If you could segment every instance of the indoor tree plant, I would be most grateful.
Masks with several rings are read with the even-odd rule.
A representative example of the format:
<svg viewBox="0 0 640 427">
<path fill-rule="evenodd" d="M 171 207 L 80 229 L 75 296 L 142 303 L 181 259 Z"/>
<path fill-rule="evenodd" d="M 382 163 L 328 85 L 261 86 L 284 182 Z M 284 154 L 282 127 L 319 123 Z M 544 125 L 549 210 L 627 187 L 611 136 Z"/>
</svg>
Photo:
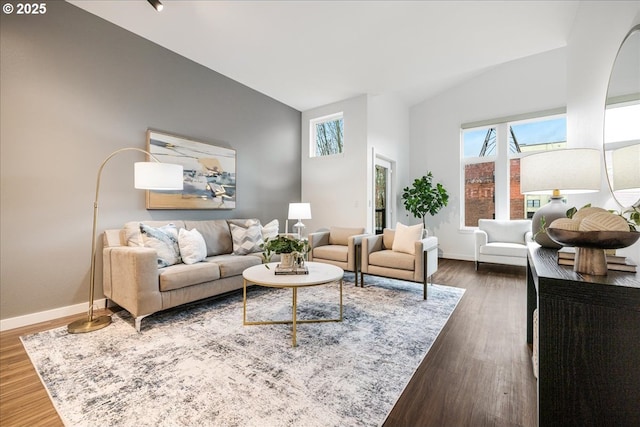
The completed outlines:
<svg viewBox="0 0 640 427">
<path fill-rule="evenodd" d="M 421 218 L 425 229 L 426 229 L 426 214 L 434 215 L 447 205 L 449 196 L 445 188 L 439 182 L 434 186 L 432 182 L 434 177 L 430 171 L 425 176 L 415 179 L 411 187 L 404 187 L 402 197 L 405 208 L 417 218 Z"/>
</svg>

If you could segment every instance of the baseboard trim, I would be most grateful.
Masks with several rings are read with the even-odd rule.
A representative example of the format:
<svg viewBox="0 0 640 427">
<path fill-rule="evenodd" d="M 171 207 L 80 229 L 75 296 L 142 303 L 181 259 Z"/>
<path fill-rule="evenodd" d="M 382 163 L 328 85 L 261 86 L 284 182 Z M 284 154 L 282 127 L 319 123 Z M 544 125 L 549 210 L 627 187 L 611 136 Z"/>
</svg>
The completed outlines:
<svg viewBox="0 0 640 427">
<path fill-rule="evenodd" d="M 26 326 L 30 326 L 39 323 L 54 320 L 59 318 L 83 313 L 87 313 L 88 307 L 88 303 L 82 303 L 73 305 L 44 311 L 0 320 L 0 332 Z M 96 309 L 104 307 L 106 299 L 102 299 L 94 301 L 94 309 Z"/>
</svg>

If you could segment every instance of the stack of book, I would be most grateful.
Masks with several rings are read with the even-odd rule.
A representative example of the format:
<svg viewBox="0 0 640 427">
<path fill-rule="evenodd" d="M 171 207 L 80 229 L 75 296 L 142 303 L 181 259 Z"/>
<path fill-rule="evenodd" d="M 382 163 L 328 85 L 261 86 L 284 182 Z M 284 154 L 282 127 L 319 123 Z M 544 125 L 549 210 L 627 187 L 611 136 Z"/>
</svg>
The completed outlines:
<svg viewBox="0 0 640 427">
<path fill-rule="evenodd" d="M 615 271 L 636 272 L 637 266 L 625 257 L 606 253 L 607 269 Z M 574 266 L 575 254 L 575 248 L 571 247 L 564 247 L 558 250 L 558 265 Z"/>
<path fill-rule="evenodd" d="M 275 274 L 278 275 L 296 275 L 309 274 L 308 268 L 306 265 L 290 267 L 281 267 L 279 263 L 275 269 Z"/>
</svg>

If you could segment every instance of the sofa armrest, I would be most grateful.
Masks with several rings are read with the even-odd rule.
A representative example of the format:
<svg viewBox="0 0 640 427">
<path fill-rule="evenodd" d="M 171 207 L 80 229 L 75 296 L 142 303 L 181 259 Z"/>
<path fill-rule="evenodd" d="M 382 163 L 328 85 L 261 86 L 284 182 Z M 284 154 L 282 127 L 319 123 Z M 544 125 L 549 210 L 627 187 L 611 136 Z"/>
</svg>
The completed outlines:
<svg viewBox="0 0 640 427">
<path fill-rule="evenodd" d="M 162 300 L 159 288 L 159 274 L 157 262 L 157 253 L 153 248 L 121 246 L 104 248 L 103 253 L 103 288 L 106 297 L 128 311 L 135 317 L 147 315 L 162 309 Z"/>
<path fill-rule="evenodd" d="M 527 231 L 524 236 L 524 238 L 525 244 L 526 244 L 533 241 L 533 235 L 532 231 Z"/>
</svg>

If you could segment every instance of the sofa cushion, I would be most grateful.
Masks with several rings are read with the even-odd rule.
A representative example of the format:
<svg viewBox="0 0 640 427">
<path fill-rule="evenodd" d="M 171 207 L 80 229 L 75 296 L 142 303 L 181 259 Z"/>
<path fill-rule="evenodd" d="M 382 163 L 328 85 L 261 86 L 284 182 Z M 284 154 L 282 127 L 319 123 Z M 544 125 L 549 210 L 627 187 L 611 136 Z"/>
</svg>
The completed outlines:
<svg viewBox="0 0 640 427">
<path fill-rule="evenodd" d="M 514 243 L 525 244 L 525 234 L 529 231 L 531 231 L 531 220 L 494 220 L 480 219 L 478 222 L 478 228 L 486 232 L 488 241 L 489 243 L 494 242 Z"/>
<path fill-rule="evenodd" d="M 329 245 L 340 245 L 347 246 L 349 237 L 354 235 L 363 234 L 364 232 L 364 228 L 350 227 L 331 227 L 329 235 Z"/>
<path fill-rule="evenodd" d="M 154 227 L 141 223 L 139 224 L 143 242 L 145 247 L 156 249 L 158 266 L 163 267 L 170 266 L 175 264 L 181 262 L 178 240 L 178 230 L 174 224 L 168 224 L 161 227 Z"/>
<path fill-rule="evenodd" d="M 324 246 L 319 246 L 313 249 L 313 258 L 314 258 L 344 262 L 348 262 L 348 246 L 338 245 L 322 245 Z"/>
<path fill-rule="evenodd" d="M 123 228 L 124 232 L 124 244 L 127 246 L 144 247 L 140 226 L 141 223 L 153 227 L 161 227 L 171 223 L 175 225 L 178 229 L 185 228 L 184 222 L 179 220 L 146 220 L 142 221 L 132 221 L 125 223 Z"/>
<path fill-rule="evenodd" d="M 261 259 L 256 256 L 241 256 L 230 254 L 225 255 L 220 255 L 206 258 L 206 262 L 216 264 L 220 270 L 220 278 L 223 278 L 241 275 L 245 269 L 255 265 L 261 264 Z"/>
<path fill-rule="evenodd" d="M 231 231 L 233 243 L 233 254 L 238 255 L 245 255 L 251 253 L 263 251 L 260 246 L 264 243 L 262 236 L 262 231 L 259 223 L 254 223 L 245 228 L 231 223 L 229 225 Z"/>
<path fill-rule="evenodd" d="M 396 226 L 395 234 L 392 247 L 393 251 L 406 253 L 408 254 L 415 255 L 415 244 L 422 236 L 424 226 L 422 223 L 411 226 L 407 226 L 398 222 Z"/>
<path fill-rule="evenodd" d="M 263 226 L 261 225 L 262 238 L 265 240 L 268 238 L 272 238 L 277 237 L 277 236 L 279 232 L 279 223 L 278 219 L 275 219 Z"/>
<path fill-rule="evenodd" d="M 159 269 L 159 287 L 161 291 L 169 291 L 220 279 L 220 270 L 218 265 L 204 262 L 191 265 L 179 264 Z"/>
<path fill-rule="evenodd" d="M 375 266 L 414 271 L 415 256 L 406 253 L 389 250 L 383 250 L 381 251 L 375 251 L 369 254 L 368 262 L 370 266 Z"/>
<path fill-rule="evenodd" d="M 202 235 L 206 243 L 207 249 L 207 256 L 211 256 L 223 254 L 230 254 L 233 250 L 231 234 L 227 220 L 205 220 L 203 221 L 185 221 L 185 228 L 190 229 L 196 228 Z"/>
<path fill-rule="evenodd" d="M 527 258 L 527 246 L 516 243 L 487 243 L 489 244 L 480 247 L 480 254 L 487 255 L 502 256 Z"/>
<path fill-rule="evenodd" d="M 181 228 L 178 233 L 178 242 L 183 263 L 190 265 L 204 260 L 207 255 L 207 249 L 204 239 L 197 229 L 187 230 L 185 228 Z"/>
</svg>

